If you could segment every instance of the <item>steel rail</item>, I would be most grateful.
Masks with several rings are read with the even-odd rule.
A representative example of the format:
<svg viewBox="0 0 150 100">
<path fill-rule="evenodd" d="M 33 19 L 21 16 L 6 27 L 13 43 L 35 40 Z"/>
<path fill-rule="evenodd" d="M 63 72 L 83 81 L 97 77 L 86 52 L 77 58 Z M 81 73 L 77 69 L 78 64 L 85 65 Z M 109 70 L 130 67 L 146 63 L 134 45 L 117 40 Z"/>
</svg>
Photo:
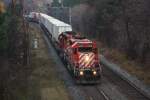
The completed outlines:
<svg viewBox="0 0 150 100">
<path fill-rule="evenodd" d="M 105 76 L 106 79 L 109 79 L 107 80 L 111 82 L 109 83 L 116 84 L 116 86 L 120 88 L 121 87 L 125 85 L 127 89 L 128 87 L 128 90 L 124 90 L 122 91 L 127 93 L 124 94 L 128 94 L 126 95 L 131 96 L 135 95 L 135 96 L 134 97 L 134 98 L 143 97 L 144 99 L 145 100 L 150 100 L 150 99 L 146 94 L 145 96 L 144 92 L 139 89 L 137 88 L 139 87 L 137 87 L 128 80 L 125 78 L 119 75 L 110 69 L 109 68 L 105 68 L 104 71 L 108 71 L 109 72 L 105 72 L 103 76 Z M 132 93 L 125 92 L 127 91 L 131 91 Z M 140 95 L 136 95 L 134 94 L 138 94 Z"/>
<path fill-rule="evenodd" d="M 98 92 L 102 94 L 105 99 L 106 100 L 111 100 L 109 96 L 108 98 L 108 96 L 104 91 L 99 89 L 97 85 L 95 88 L 96 88 Z"/>
</svg>

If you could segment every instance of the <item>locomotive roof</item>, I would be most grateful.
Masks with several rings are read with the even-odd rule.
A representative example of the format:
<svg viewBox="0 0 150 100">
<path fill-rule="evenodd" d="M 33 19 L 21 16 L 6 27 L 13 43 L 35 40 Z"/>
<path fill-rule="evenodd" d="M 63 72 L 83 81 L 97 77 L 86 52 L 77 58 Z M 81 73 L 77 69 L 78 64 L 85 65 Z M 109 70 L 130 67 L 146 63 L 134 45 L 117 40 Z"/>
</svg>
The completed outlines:
<svg viewBox="0 0 150 100">
<path fill-rule="evenodd" d="M 73 47 L 74 47 L 79 44 L 79 45 L 82 44 L 80 45 L 87 44 L 92 44 L 92 41 L 91 41 L 87 39 L 85 39 L 89 41 L 74 41 L 72 45 L 70 46 Z"/>
<path fill-rule="evenodd" d="M 47 14 L 40 13 L 40 15 L 48 20 L 53 24 L 57 26 L 72 26 L 59 20 L 51 16 L 45 15 Z"/>
<path fill-rule="evenodd" d="M 93 42 L 88 39 L 73 39 L 75 38 L 71 39 L 72 42 L 83 43 L 91 43 Z"/>
</svg>

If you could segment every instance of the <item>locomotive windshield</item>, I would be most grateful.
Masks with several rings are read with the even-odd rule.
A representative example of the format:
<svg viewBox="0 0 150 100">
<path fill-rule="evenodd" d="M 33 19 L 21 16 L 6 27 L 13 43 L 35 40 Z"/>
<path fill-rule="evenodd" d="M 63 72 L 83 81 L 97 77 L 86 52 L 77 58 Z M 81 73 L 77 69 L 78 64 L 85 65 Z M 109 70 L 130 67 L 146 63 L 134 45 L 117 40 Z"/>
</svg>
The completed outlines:
<svg viewBox="0 0 150 100">
<path fill-rule="evenodd" d="M 78 50 L 80 52 L 92 52 L 92 47 L 79 47 Z"/>
</svg>

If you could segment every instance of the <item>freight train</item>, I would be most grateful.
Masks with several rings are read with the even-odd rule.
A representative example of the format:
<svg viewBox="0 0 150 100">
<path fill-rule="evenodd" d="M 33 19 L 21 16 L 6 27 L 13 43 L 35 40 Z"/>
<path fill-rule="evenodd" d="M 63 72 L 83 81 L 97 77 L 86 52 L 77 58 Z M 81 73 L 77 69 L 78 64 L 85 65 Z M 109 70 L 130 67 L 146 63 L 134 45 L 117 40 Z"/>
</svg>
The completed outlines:
<svg viewBox="0 0 150 100">
<path fill-rule="evenodd" d="M 71 74 L 78 84 L 79 83 L 99 83 L 101 79 L 102 71 L 98 54 L 99 56 L 98 49 L 96 44 L 97 43 L 86 38 L 81 36 L 77 33 L 72 31 L 72 26 L 52 17 L 42 13 L 34 13 L 34 16 L 29 18 L 36 22 L 38 19 L 38 22 L 42 28 L 46 31 L 47 35 L 52 42 L 58 53 L 60 57 L 63 61 Z M 38 16 L 35 16 L 36 15 Z"/>
<path fill-rule="evenodd" d="M 31 12 L 27 15 L 24 15 L 24 18 L 29 21 L 32 22 L 36 22 L 37 23 L 39 19 L 40 13 L 35 12 Z"/>
</svg>

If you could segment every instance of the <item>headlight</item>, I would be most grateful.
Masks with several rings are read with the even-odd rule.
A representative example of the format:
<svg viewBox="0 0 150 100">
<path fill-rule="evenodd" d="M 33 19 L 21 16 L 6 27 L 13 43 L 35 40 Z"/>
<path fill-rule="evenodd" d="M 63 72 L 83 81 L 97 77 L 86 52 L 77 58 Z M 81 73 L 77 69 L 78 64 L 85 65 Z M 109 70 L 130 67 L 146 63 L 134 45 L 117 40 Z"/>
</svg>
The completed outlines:
<svg viewBox="0 0 150 100">
<path fill-rule="evenodd" d="M 93 71 L 93 75 L 96 75 L 98 73 L 95 71 Z"/>
<path fill-rule="evenodd" d="M 80 76 L 83 76 L 84 75 L 83 71 L 80 71 Z"/>
<path fill-rule="evenodd" d="M 85 59 L 87 62 L 89 60 L 89 56 L 86 56 Z"/>
</svg>

